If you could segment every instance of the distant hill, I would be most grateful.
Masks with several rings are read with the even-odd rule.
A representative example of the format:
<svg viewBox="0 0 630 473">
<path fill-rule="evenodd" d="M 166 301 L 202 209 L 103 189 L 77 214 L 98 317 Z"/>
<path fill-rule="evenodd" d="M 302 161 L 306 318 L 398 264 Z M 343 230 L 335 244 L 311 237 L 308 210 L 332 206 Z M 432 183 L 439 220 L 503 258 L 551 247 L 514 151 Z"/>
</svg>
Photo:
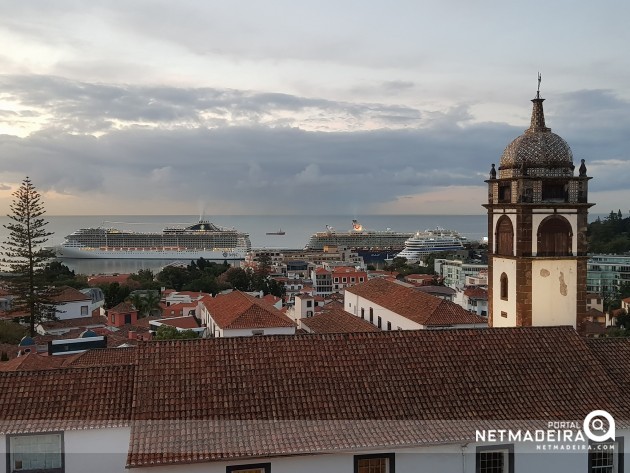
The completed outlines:
<svg viewBox="0 0 630 473">
<path fill-rule="evenodd" d="M 630 252 L 630 217 L 623 218 L 621 211 L 616 212 L 611 211 L 609 215 L 603 219 L 598 218 L 597 220 L 589 224 L 587 233 L 588 239 L 588 252 L 596 254 L 622 254 Z"/>
</svg>

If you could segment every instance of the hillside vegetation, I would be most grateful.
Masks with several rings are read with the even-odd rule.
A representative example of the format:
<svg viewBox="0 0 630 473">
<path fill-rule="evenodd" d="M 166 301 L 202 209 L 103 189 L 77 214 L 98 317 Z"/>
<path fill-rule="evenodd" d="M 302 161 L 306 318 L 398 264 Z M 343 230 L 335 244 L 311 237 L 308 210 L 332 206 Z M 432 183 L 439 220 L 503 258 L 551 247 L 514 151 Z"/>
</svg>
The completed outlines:
<svg viewBox="0 0 630 473">
<path fill-rule="evenodd" d="M 599 218 L 588 225 L 588 252 L 594 254 L 622 254 L 630 252 L 630 217 L 624 218 L 620 210 L 616 212 L 611 211 L 609 215 L 603 220 Z"/>
</svg>

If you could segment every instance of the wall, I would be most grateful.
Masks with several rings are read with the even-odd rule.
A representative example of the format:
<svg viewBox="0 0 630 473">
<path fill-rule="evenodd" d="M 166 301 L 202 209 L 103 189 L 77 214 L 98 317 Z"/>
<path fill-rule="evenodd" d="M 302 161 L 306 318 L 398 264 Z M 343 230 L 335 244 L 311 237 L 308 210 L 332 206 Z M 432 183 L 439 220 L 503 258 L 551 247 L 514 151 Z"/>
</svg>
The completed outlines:
<svg viewBox="0 0 630 473">
<path fill-rule="evenodd" d="M 545 326 L 568 325 L 575 327 L 576 323 L 577 303 L 577 265 L 575 260 L 563 260 L 544 259 L 532 261 L 532 326 Z"/>
<path fill-rule="evenodd" d="M 251 329 L 221 329 L 219 332 L 221 337 L 234 337 L 253 336 L 253 331 L 262 330 L 264 331 L 264 335 L 295 335 L 295 327 L 267 327 L 269 328 Z"/>
<path fill-rule="evenodd" d="M 493 309 L 492 322 L 493 327 L 516 327 L 516 292 L 517 287 L 516 274 L 516 260 L 512 259 L 496 257 L 493 257 L 493 269 L 492 278 L 493 290 L 492 295 L 493 299 L 492 311 Z M 502 273 L 506 274 L 508 278 L 508 296 L 507 300 L 501 300 L 500 279 Z M 502 311 L 507 313 L 507 318 L 501 316 Z"/>
<path fill-rule="evenodd" d="M 57 312 L 56 316 L 60 320 L 65 320 L 70 319 L 87 317 L 91 316 L 91 308 L 93 305 L 90 300 L 80 301 L 68 302 L 61 304 L 57 305 L 57 307 L 61 312 Z M 81 307 L 83 306 L 87 308 L 87 312 L 83 315 L 81 313 Z"/>
<path fill-rule="evenodd" d="M 130 471 L 125 468 L 130 437 L 130 428 L 96 429 L 64 431 L 65 473 L 126 473 Z M 2 459 L 0 463 L 0 473 L 6 473 L 7 462 L 6 457 L 6 439 L 5 435 L 0 435 L 0 455 Z"/>
<path fill-rule="evenodd" d="M 279 457 L 246 461 L 216 462 L 133 469 L 139 473 L 225 473 L 227 466 L 266 462 L 271 463 L 271 473 L 319 473 L 324 472 L 353 473 L 354 453 L 345 454 L 328 454 L 288 457 Z M 384 453 L 394 453 L 396 473 L 442 472 L 455 473 L 476 473 L 476 448 L 482 444 L 455 444 L 430 447 L 357 452 L 361 454 Z M 535 443 L 516 443 L 514 447 L 514 473 L 544 472 L 565 473 L 588 472 L 588 455 L 586 451 L 552 452 L 537 450 Z M 624 455 L 624 471 L 630 471 L 630 455 Z M 630 430 L 617 435 L 623 435 L 626 450 L 630 437 Z M 577 448 L 584 444 L 575 444 Z"/>
</svg>

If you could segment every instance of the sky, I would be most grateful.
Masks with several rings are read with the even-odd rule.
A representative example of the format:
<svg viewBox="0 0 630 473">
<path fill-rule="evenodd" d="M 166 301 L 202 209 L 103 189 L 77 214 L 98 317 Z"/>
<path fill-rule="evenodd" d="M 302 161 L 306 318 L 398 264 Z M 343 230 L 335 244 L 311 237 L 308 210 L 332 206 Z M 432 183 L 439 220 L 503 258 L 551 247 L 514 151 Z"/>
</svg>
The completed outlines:
<svg viewBox="0 0 630 473">
<path fill-rule="evenodd" d="M 492 163 L 498 163 L 504 148 L 528 127 L 539 71 L 547 125 L 570 144 L 576 162 L 586 159 L 593 212 L 629 211 L 630 193 L 630 63 L 627 59 L 629 2 L 442 0 L 248 1 L 180 0 L 86 1 L 3 0 L 0 9 L 0 209 L 6 215 L 14 192 L 27 175 L 41 193 L 48 215 L 254 215 L 483 214 L 488 191 L 485 183 Z"/>
</svg>

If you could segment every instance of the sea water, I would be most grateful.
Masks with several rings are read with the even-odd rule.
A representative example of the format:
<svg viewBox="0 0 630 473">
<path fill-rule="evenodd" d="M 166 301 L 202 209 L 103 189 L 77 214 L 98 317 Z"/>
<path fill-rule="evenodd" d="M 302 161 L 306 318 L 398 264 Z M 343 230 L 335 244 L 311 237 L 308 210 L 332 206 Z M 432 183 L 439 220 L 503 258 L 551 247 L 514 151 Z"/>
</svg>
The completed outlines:
<svg viewBox="0 0 630 473">
<path fill-rule="evenodd" d="M 353 219 L 357 219 L 365 230 L 412 232 L 439 227 L 456 231 L 470 240 L 480 240 L 487 236 L 487 215 L 368 215 L 362 216 L 316 215 L 219 215 L 203 218 L 219 226 L 233 228 L 249 234 L 253 248 L 296 249 L 304 248 L 313 233 L 326 230 L 326 226 L 332 227 L 339 231 L 351 230 Z M 168 226 L 182 226 L 191 225 L 199 221 L 199 216 L 183 215 L 91 216 L 45 216 L 48 231 L 53 232 L 45 246 L 52 246 L 60 244 L 65 236 L 80 228 L 96 227 L 101 226 L 141 232 L 159 231 Z M 64 259 L 63 263 L 79 274 L 106 274 L 136 272 L 141 269 L 150 269 L 156 271 L 173 260 L 116 260 L 94 259 Z M 9 232 L 3 226 L 10 222 L 9 217 L 0 217 L 0 244 L 6 241 Z M 266 235 L 281 229 L 285 235 Z M 593 215 L 590 221 L 598 216 Z"/>
</svg>

